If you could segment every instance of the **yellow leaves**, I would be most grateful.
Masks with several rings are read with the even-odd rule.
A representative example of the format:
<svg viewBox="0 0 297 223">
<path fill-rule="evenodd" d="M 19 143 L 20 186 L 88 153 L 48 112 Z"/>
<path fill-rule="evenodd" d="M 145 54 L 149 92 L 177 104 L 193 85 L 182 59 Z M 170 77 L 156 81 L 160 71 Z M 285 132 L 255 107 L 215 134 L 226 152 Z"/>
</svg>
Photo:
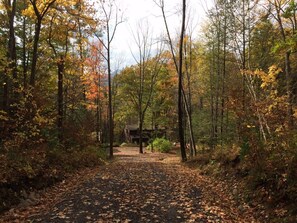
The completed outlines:
<svg viewBox="0 0 297 223">
<path fill-rule="evenodd" d="M 35 13 L 33 8 L 31 4 L 29 7 L 22 11 L 22 15 L 25 16 L 32 18 L 35 18 Z"/>
<path fill-rule="evenodd" d="M 72 6 L 77 5 L 78 1 L 76 0 L 57 0 L 57 2 L 56 0 L 57 4 L 62 5 L 60 4 Z"/>
<path fill-rule="evenodd" d="M 0 121 L 8 121 L 9 120 L 8 117 L 7 113 L 5 111 L 1 110 L 0 111 Z"/>
<path fill-rule="evenodd" d="M 277 126 L 274 132 L 279 135 L 282 135 L 286 130 L 286 128 L 282 125 L 278 125 L 280 126 Z"/>
<path fill-rule="evenodd" d="M 26 174 L 29 178 L 32 177 L 34 177 L 36 173 L 35 172 L 33 168 L 32 167 L 28 161 L 22 168 L 22 169 Z"/>
<path fill-rule="evenodd" d="M 5 10 L 5 6 L 1 0 L 0 5 L 0 11 L 4 11 Z"/>
<path fill-rule="evenodd" d="M 39 17 L 44 17 L 47 12 L 50 11 L 51 8 L 53 8 L 53 4 L 55 4 L 59 5 L 59 7 L 71 5 L 72 7 L 73 3 L 75 5 L 73 2 L 75 1 L 56 0 L 37 0 L 37 1 L 30 4 L 29 4 L 27 8 L 22 11 L 22 14 L 25 16 L 36 19 L 37 15 Z M 55 22 L 56 19 L 52 20 Z"/>
<path fill-rule="evenodd" d="M 49 6 L 55 2 L 55 0 L 36 0 L 38 1 L 33 1 L 33 3 L 31 2 L 26 9 L 22 11 L 22 13 L 25 17 L 26 16 L 33 18 L 36 18 L 36 13 L 34 9 L 35 6 L 38 11 L 39 16 L 43 16 L 43 15 Z"/>
<path fill-rule="evenodd" d="M 257 126 L 253 125 L 247 125 L 247 128 L 255 128 Z"/>
<path fill-rule="evenodd" d="M 42 112 L 39 110 L 38 110 L 35 117 L 34 116 L 33 121 L 39 125 L 49 124 L 48 123 L 50 122 L 49 119 L 39 114 Z"/>
<path fill-rule="evenodd" d="M 262 83 L 261 86 L 262 89 L 265 89 L 269 87 L 274 87 L 277 82 L 276 81 L 277 76 L 281 71 L 282 73 L 282 69 L 276 66 L 277 65 L 273 65 L 269 67 L 269 69 L 268 73 L 267 73 L 262 70 L 256 70 L 254 73 L 261 78 Z"/>
</svg>

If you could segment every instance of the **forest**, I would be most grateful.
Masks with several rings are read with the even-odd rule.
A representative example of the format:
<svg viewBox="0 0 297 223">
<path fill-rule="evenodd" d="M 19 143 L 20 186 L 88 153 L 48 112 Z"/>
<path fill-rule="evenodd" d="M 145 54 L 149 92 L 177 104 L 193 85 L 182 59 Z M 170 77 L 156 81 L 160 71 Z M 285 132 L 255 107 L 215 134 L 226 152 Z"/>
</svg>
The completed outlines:
<svg viewBox="0 0 297 223">
<path fill-rule="evenodd" d="M 164 24 L 164 34 L 157 37 L 153 35 L 149 25 L 142 24 L 131 34 L 137 50 L 131 53 L 135 64 L 117 68 L 112 46 L 118 27 L 125 23 L 125 11 L 120 9 L 116 0 L 1 0 L 0 7 L 0 199 L 0 211 L 6 210 L 19 202 L 18 195 L 23 188 L 43 188 L 62 180 L 70 172 L 103 164 L 114 156 L 114 148 L 125 142 L 124 128 L 128 125 L 137 125 L 139 133 L 139 153 L 145 153 L 143 129 L 150 129 L 157 133 L 160 129 L 165 130 L 167 140 L 177 143 L 182 161 L 196 163 L 207 172 L 217 172 L 230 171 L 240 179 L 250 191 L 257 190 L 263 202 L 274 204 L 284 204 L 292 214 L 297 213 L 297 130 L 297 1 L 290 0 L 215 0 L 212 8 L 206 10 L 207 17 L 198 33 L 191 23 L 191 5 L 184 0 L 175 16 L 180 17 L 179 34 L 171 32 L 165 0 L 152 0 L 159 9 Z"/>
</svg>

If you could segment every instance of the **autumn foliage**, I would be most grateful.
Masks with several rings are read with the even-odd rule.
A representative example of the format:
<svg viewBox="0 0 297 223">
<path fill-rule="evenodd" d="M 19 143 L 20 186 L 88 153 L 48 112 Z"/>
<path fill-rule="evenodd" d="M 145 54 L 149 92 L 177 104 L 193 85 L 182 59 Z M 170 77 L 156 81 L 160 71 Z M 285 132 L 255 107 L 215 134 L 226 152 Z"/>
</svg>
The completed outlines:
<svg viewBox="0 0 297 223">
<path fill-rule="evenodd" d="M 94 5 L 87 1 L 66 1 L 62 0 L 34 1 L 19 1 L 1 1 L 0 6 L 1 27 L 0 52 L 1 61 L 0 66 L 1 74 L 0 81 L 1 85 L 0 96 L 0 160 L 1 164 L 0 173 L 1 200 L 0 211 L 8 208 L 19 201 L 20 190 L 35 187 L 41 188 L 63 179 L 66 173 L 71 172 L 79 168 L 101 164 L 105 154 L 96 142 L 93 132 L 96 132 L 96 113 L 93 106 L 100 101 L 102 117 L 106 107 L 104 103 L 106 96 L 105 70 L 101 55 L 102 51 L 99 44 L 90 42 L 90 37 L 100 25 L 95 16 Z M 101 119 L 102 127 L 105 121 Z M 8 189 L 13 187 L 13 193 Z"/>
<path fill-rule="evenodd" d="M 215 6 L 207 11 L 207 18 L 197 38 L 189 24 L 185 25 L 184 33 L 179 37 L 172 36 L 168 28 L 166 37 L 151 39 L 149 28 L 141 30 L 133 37 L 140 52 L 134 53 L 135 63 L 117 70 L 111 68 L 112 41 L 117 26 L 124 21 L 120 14 L 113 15 L 113 10 L 120 12 L 114 1 L 98 1 L 99 5 L 86 0 L 26 0 L 22 1 L 10 0 L 0 2 L 0 186 L 6 192 L 0 195 L 0 211 L 9 207 L 12 203 L 5 205 L 1 200 L 18 199 L 21 188 L 44 182 L 50 184 L 63 178 L 66 173 L 85 167 L 101 164 L 109 146 L 110 157 L 114 141 L 121 143 L 125 140 L 124 129 L 126 125 L 138 125 L 139 140 L 154 141 L 158 134 L 149 137 L 141 134 L 143 129 L 151 129 L 155 133 L 162 128 L 166 134 L 166 145 L 184 138 L 186 152 L 181 159 L 195 161 L 206 167 L 207 172 L 224 173 L 230 171 L 247 191 L 260 193 L 261 202 L 287 207 L 287 213 L 296 211 L 296 207 L 290 207 L 297 202 L 297 59 L 296 52 L 297 6 L 295 1 L 266 0 L 262 1 L 215 1 Z M 164 1 L 153 1 L 162 10 L 166 25 L 166 13 Z M 140 144 L 141 154 L 143 150 L 145 142 Z M 16 191 L 8 190 L 13 185 Z M 110 20 L 115 19 L 114 26 Z"/>
</svg>

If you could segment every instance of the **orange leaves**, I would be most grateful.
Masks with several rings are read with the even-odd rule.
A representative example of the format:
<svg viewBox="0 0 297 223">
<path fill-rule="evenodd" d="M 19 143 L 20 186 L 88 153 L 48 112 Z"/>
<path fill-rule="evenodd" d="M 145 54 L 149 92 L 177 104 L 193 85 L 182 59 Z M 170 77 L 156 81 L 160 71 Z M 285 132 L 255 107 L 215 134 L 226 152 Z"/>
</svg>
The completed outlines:
<svg viewBox="0 0 297 223">
<path fill-rule="evenodd" d="M 293 112 L 294 119 L 295 117 L 297 120 L 297 108 L 295 108 Z"/>
<path fill-rule="evenodd" d="M 90 104 L 89 108 L 91 109 L 95 108 L 93 104 L 95 100 L 103 100 L 106 94 L 107 90 L 105 85 L 106 79 L 106 70 L 103 59 L 104 60 L 102 52 L 102 44 L 99 42 L 94 42 L 90 44 L 89 58 L 88 56 L 84 62 L 85 74 L 83 80 L 84 83 L 86 87 L 86 97 L 90 100 Z"/>
</svg>

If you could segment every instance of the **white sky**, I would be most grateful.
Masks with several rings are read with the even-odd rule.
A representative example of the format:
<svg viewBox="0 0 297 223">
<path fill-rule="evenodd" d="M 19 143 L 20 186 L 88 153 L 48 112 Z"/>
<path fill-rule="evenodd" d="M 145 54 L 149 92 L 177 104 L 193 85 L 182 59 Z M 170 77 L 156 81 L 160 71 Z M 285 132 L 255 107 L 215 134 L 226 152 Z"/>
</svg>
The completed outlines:
<svg viewBox="0 0 297 223">
<path fill-rule="evenodd" d="M 153 0 L 117 0 L 127 22 L 121 24 L 118 28 L 114 39 L 112 43 L 113 61 L 114 70 L 115 69 L 121 68 L 135 63 L 130 50 L 134 51 L 135 47 L 132 32 L 135 32 L 137 24 L 142 21 L 150 25 L 150 30 L 152 30 L 155 37 L 165 33 L 164 23 L 161 15 L 161 9 L 156 6 Z M 194 37 L 199 35 L 199 28 L 205 18 L 205 10 L 209 9 L 213 5 L 212 0 L 188 0 L 187 6 L 192 18 L 192 27 L 195 27 L 194 34 Z M 173 39 L 179 31 L 180 21 L 180 14 L 175 13 L 180 11 L 182 3 L 182 0 L 165 0 L 165 9 L 168 17 L 168 21 Z"/>
</svg>

